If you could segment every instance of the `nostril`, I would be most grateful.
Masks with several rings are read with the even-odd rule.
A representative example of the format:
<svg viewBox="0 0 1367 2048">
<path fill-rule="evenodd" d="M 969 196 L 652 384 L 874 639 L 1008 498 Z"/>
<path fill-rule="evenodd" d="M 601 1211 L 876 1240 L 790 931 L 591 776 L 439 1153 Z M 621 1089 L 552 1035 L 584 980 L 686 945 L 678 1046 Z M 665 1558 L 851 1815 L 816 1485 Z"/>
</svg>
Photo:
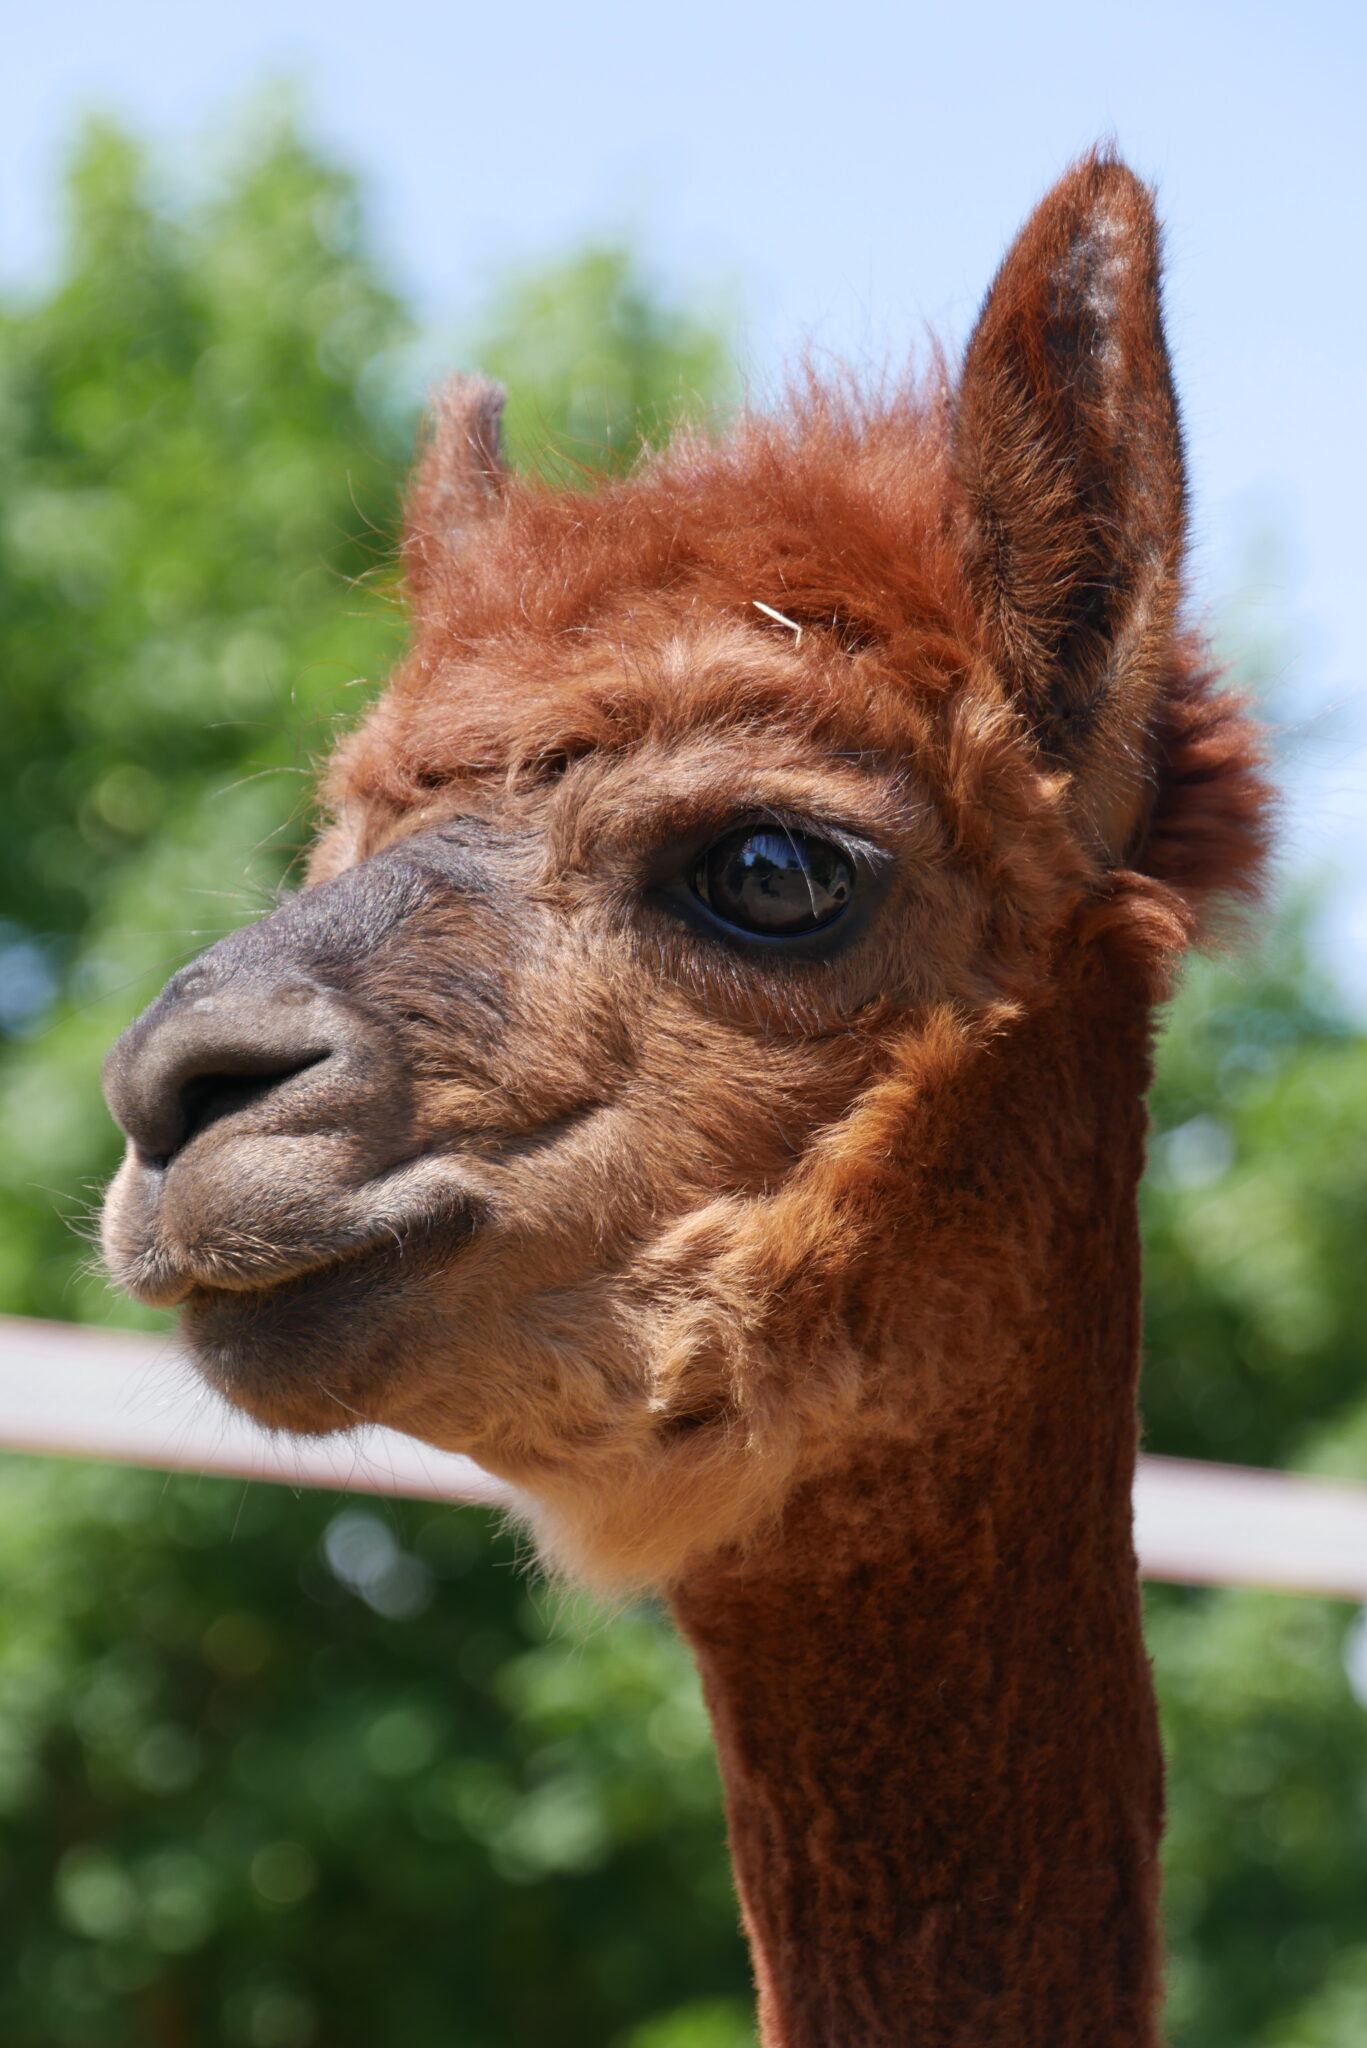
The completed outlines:
<svg viewBox="0 0 1367 2048">
<path fill-rule="evenodd" d="M 220 1121 L 243 1119 L 243 1128 L 264 1131 L 275 1122 L 283 1133 L 312 1114 L 313 1084 L 299 1078 L 335 1059 L 328 1073 L 341 1081 L 355 1063 L 347 1058 L 366 1034 L 339 1003 L 294 975 L 275 981 L 209 979 L 202 968 L 193 976 L 174 982 L 110 1050 L 103 1076 L 108 1103 L 144 1165 L 163 1169 L 191 1142 Z"/>
<path fill-rule="evenodd" d="M 151 1162 L 165 1164 L 213 1123 L 262 1101 L 283 1084 L 313 1067 L 330 1055 L 320 1050 L 287 1062 L 274 1063 L 267 1069 L 195 1073 L 183 1082 L 179 1091 L 179 1131 L 170 1150 Z"/>
</svg>

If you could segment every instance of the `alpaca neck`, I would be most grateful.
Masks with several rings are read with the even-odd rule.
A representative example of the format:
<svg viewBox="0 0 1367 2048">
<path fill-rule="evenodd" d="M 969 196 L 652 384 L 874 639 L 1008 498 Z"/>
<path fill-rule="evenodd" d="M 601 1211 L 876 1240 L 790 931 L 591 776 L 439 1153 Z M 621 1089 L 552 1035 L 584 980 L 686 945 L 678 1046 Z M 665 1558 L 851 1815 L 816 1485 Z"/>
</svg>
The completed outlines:
<svg viewBox="0 0 1367 2048">
<path fill-rule="evenodd" d="M 917 1312 L 948 1271 L 965 1305 L 960 1335 L 976 1356 L 945 1348 L 923 1430 L 880 1431 L 792 1498 L 779 1535 L 761 1551 L 715 1561 L 675 1590 L 675 1611 L 697 1654 L 717 1735 L 738 1885 L 755 1960 L 764 2048 L 1149 2048 L 1155 2038 L 1155 1923 L 1161 1768 L 1130 1534 L 1139 1287 L 1136 1206 L 1146 1065 L 1143 1012 L 1100 985 L 1090 992 L 1091 1030 L 1070 1004 L 1031 1024 L 992 1062 L 962 1130 L 960 1189 L 891 1250 L 900 1296 L 873 1314 L 875 1365 L 886 1380 L 913 1351 Z"/>
</svg>

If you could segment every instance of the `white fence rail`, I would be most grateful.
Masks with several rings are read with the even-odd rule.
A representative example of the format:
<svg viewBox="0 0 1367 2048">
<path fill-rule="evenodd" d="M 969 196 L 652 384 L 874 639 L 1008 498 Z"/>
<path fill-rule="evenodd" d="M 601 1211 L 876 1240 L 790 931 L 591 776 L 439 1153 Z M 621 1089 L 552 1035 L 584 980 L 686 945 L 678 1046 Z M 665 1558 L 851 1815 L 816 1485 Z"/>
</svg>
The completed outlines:
<svg viewBox="0 0 1367 2048">
<path fill-rule="evenodd" d="M 178 1355 L 172 1340 L 0 1317 L 0 1449 L 70 1456 L 342 1491 L 495 1505 L 508 1498 L 504 1486 L 466 1458 L 439 1452 L 396 1432 L 375 1428 L 323 1440 L 290 1438 L 262 1430 L 206 1390 Z M 1282 1473 L 1146 1456 L 1141 1459 L 1135 1489 L 1136 1538 L 1142 1571 L 1150 1578 L 1187 1583 L 1271 1588 L 1367 1601 L 1367 1489 Z"/>
</svg>

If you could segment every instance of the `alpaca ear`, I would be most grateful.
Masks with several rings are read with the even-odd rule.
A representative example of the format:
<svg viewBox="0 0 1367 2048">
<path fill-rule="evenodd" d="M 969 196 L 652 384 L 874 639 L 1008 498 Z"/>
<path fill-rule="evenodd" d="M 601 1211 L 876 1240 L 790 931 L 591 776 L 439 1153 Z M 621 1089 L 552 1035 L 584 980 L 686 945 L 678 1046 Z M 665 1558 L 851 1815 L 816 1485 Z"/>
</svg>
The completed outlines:
<svg viewBox="0 0 1367 2048">
<path fill-rule="evenodd" d="M 1159 232 L 1150 192 L 1112 157 L 1094 156 L 1069 173 L 1038 207 L 1007 256 L 988 294 L 966 356 L 955 413 L 953 454 L 968 520 L 967 569 L 988 652 L 1047 756 L 1072 771 L 1079 802 L 1112 856 L 1121 855 L 1144 811 L 1149 716 L 1171 646 L 1183 555 L 1185 487 L 1181 436 L 1161 318 Z"/>
<path fill-rule="evenodd" d="M 452 378 L 437 394 L 428 413 L 426 441 L 407 497 L 403 562 L 410 591 L 419 603 L 427 596 L 461 535 L 496 509 L 508 478 L 500 446 L 500 423 L 506 395 L 502 386 L 481 377 L 463 375 Z"/>
</svg>

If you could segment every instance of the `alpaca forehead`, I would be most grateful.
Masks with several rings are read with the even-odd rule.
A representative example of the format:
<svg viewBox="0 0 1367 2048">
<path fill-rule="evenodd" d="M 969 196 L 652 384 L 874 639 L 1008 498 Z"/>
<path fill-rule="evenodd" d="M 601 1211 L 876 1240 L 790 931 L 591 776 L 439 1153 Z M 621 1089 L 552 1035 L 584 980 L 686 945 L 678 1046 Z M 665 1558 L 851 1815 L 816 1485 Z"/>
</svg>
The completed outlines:
<svg viewBox="0 0 1367 2048">
<path fill-rule="evenodd" d="M 738 762 L 772 774 L 783 766 L 848 782 L 852 768 L 868 763 L 914 770 L 922 781 L 932 777 L 936 704 L 969 667 L 960 649 L 911 635 L 894 666 L 881 651 L 847 652 L 837 637 L 812 627 L 799 636 L 761 613 L 729 617 L 641 605 L 631 619 L 630 637 L 616 626 L 581 632 L 506 636 L 487 648 L 440 655 L 429 648 L 396 678 L 360 730 L 341 746 L 327 777 L 326 796 L 336 812 L 375 811 L 393 820 L 416 819 L 443 802 L 442 789 L 483 786 L 483 802 L 505 802 L 509 776 L 555 774 L 586 757 L 636 760 L 641 778 L 653 771 L 666 778 L 685 761 L 693 788 L 713 777 L 734 782 Z"/>
<path fill-rule="evenodd" d="M 847 655 L 837 641 L 811 622 L 798 634 L 754 612 L 717 616 L 701 611 L 681 619 L 664 605 L 640 603 L 624 623 L 565 637 L 561 647 L 532 646 L 455 685 L 476 717 L 487 708 L 490 748 L 501 760 L 518 764 L 543 756 L 615 753 L 646 740 L 714 740 L 722 746 L 745 740 L 770 749 L 797 739 L 839 754 L 879 748 L 902 752 L 924 732 L 919 693 L 911 679 L 894 682 L 875 658 Z M 432 701 L 416 710 L 415 733 L 440 736 L 444 708 Z"/>
<path fill-rule="evenodd" d="M 833 751 L 796 730 L 761 732 L 743 724 L 733 728 L 651 734 L 628 748 L 597 754 L 580 764 L 560 795 L 546 804 L 550 849 L 557 867 L 602 869 L 620 856 L 630 866 L 654 850 L 663 862 L 741 819 L 772 820 L 893 852 L 908 851 L 933 859 L 944 850 L 944 822 L 931 790 L 912 764 L 877 747 Z"/>
</svg>

